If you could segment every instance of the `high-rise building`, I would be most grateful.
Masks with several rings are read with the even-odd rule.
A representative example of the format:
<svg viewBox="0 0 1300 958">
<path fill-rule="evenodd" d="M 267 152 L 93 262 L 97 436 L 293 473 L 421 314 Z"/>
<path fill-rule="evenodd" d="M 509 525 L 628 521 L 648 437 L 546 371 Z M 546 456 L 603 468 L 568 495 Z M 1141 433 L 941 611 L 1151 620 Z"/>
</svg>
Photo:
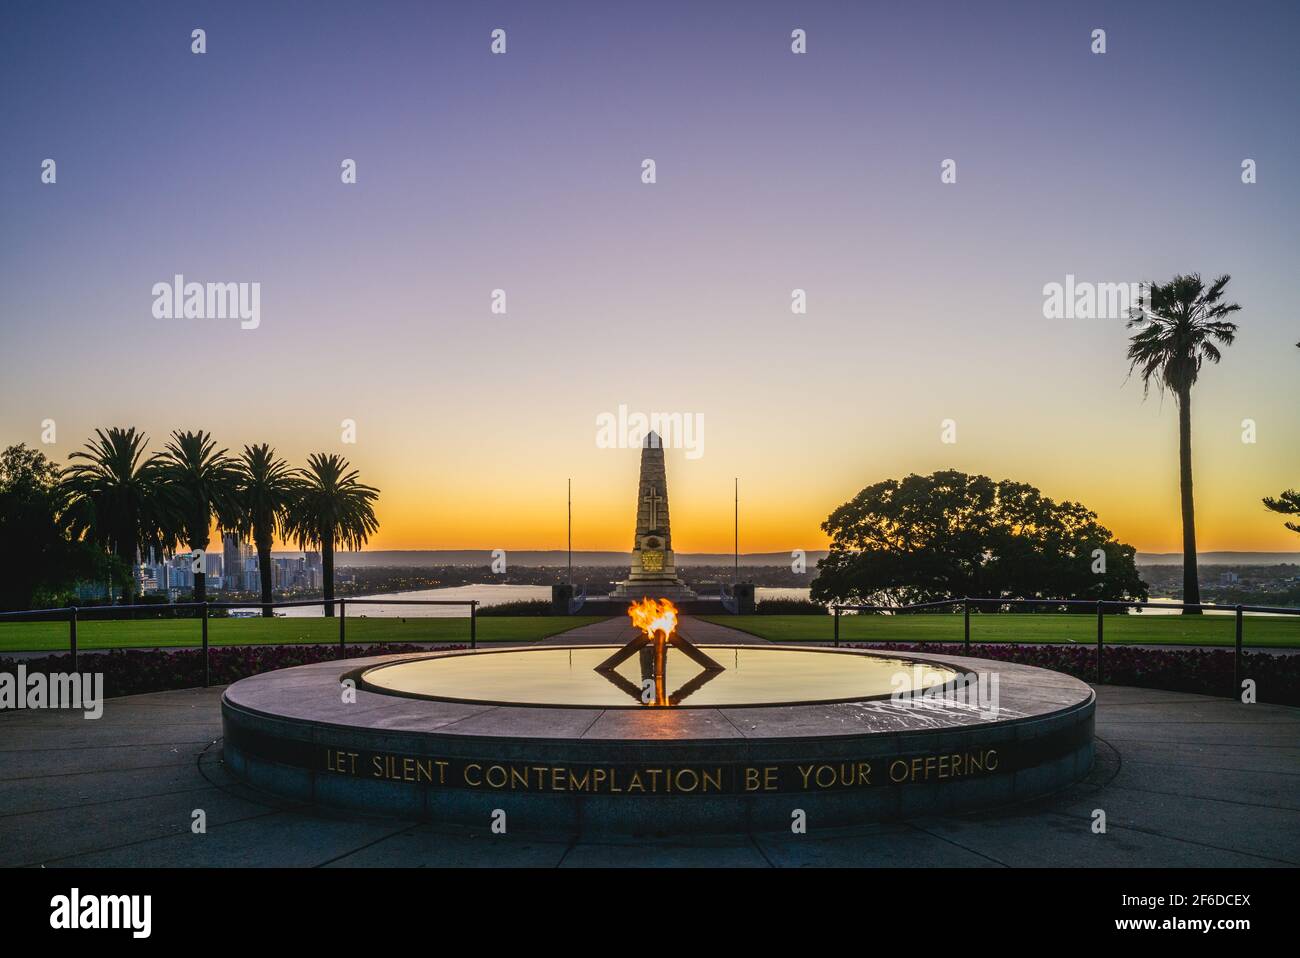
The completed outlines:
<svg viewBox="0 0 1300 958">
<path fill-rule="evenodd" d="M 251 591 L 247 581 L 247 559 L 254 554 L 251 546 L 233 533 L 224 533 L 222 537 L 223 551 L 223 578 L 224 590 L 229 592 L 240 591 Z M 254 572 L 257 567 L 254 562 Z"/>
<path fill-rule="evenodd" d="M 313 551 L 304 553 L 305 588 L 313 590 L 323 587 L 323 574 L 321 553 Z"/>
</svg>

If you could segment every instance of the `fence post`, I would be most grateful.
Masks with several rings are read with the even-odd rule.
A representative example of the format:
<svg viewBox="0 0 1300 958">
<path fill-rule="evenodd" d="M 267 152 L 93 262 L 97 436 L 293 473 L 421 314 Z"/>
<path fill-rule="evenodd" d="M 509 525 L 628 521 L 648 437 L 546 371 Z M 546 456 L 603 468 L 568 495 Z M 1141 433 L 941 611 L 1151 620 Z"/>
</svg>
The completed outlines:
<svg viewBox="0 0 1300 958">
<path fill-rule="evenodd" d="M 339 659 L 345 658 L 345 633 L 346 611 L 346 600 L 340 599 L 338 603 L 339 607 L 339 614 L 338 618 L 339 626 Z"/>
<path fill-rule="evenodd" d="M 1097 605 L 1097 639 L 1096 662 L 1096 682 L 1101 683 L 1103 679 L 1103 654 L 1104 604 L 1103 600 L 1098 600 Z"/>
<path fill-rule="evenodd" d="M 77 616 L 78 610 L 74 605 L 70 610 L 69 623 L 70 652 L 73 672 L 79 672 L 78 663 Z"/>
<path fill-rule="evenodd" d="M 202 605 L 202 650 L 204 666 L 204 688 L 210 687 L 209 606 L 208 602 L 204 601 Z"/>
<path fill-rule="evenodd" d="M 834 629 L 834 646 L 839 648 L 840 634 L 840 609 L 838 605 L 833 607 Z"/>
<path fill-rule="evenodd" d="M 1239 603 L 1235 609 L 1235 645 L 1234 668 L 1234 689 L 1231 697 L 1235 699 L 1241 694 L 1243 641 L 1243 612 L 1242 607 Z"/>
<path fill-rule="evenodd" d="M 476 612 L 477 600 L 471 600 L 470 605 L 470 639 L 471 649 L 476 649 Z"/>
<path fill-rule="evenodd" d="M 970 628 L 970 597 L 965 597 L 963 601 L 964 609 L 964 651 L 969 654 L 971 645 Z"/>
</svg>

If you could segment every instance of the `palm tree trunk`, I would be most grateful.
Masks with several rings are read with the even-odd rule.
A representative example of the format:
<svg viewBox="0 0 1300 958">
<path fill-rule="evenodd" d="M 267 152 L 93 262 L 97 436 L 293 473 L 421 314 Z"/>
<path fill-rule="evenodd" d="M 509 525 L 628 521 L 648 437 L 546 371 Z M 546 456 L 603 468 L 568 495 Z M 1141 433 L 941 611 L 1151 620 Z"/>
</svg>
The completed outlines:
<svg viewBox="0 0 1300 958">
<path fill-rule="evenodd" d="M 201 603 L 207 601 L 206 590 L 206 571 L 194 573 L 193 601 Z M 207 552 L 210 541 L 190 542 L 191 552 L 200 552 L 204 554 L 204 568 L 206 568 Z"/>
<path fill-rule="evenodd" d="M 334 605 L 332 601 L 334 597 L 334 545 L 332 536 L 324 536 L 321 541 L 322 565 L 322 585 L 325 602 L 324 613 L 326 617 L 334 617 Z"/>
<path fill-rule="evenodd" d="M 1178 392 L 1179 430 L 1180 487 L 1183 536 L 1183 600 L 1185 604 L 1200 605 L 1193 495 L 1191 439 L 1190 387 L 1185 387 Z M 1201 614 L 1201 608 L 1183 609 L 1183 614 Z"/>
<path fill-rule="evenodd" d="M 273 617 L 274 613 L 271 605 L 272 599 L 271 558 L 271 542 L 268 537 L 264 542 L 260 536 L 255 536 L 255 540 L 258 557 L 263 617 Z"/>
</svg>

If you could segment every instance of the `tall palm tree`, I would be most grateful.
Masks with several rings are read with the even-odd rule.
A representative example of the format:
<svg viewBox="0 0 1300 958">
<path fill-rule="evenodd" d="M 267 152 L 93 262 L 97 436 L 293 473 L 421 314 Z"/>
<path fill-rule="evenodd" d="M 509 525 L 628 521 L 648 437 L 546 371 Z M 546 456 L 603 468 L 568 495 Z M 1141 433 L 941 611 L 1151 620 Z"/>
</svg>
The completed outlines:
<svg viewBox="0 0 1300 958">
<path fill-rule="evenodd" d="M 168 497 L 177 520 L 177 533 L 193 551 L 207 552 L 214 517 L 221 528 L 229 528 L 235 516 L 234 488 L 236 473 L 234 462 L 226 455 L 227 450 L 217 448 L 210 434 L 204 431 L 178 431 L 173 433 L 158 461 Z M 196 572 L 194 578 L 194 601 L 206 601 L 206 572 Z"/>
<path fill-rule="evenodd" d="M 290 513 L 297 499 L 301 483 L 295 471 L 266 444 L 245 447 L 238 462 L 235 495 L 237 506 L 234 528 L 240 535 L 252 538 L 258 557 L 264 618 L 273 616 L 272 599 L 271 551 L 275 537 L 286 535 Z"/>
<path fill-rule="evenodd" d="M 309 457 L 308 467 L 300 472 L 301 486 L 290 511 L 288 534 L 297 541 L 300 548 L 316 547 L 321 550 L 325 616 L 333 616 L 334 576 L 334 548 L 341 545 L 353 550 L 358 549 L 379 526 L 373 508 L 380 490 L 360 483 L 347 460 L 335 454 L 316 453 Z"/>
<path fill-rule="evenodd" d="M 1276 497 L 1265 497 L 1262 503 L 1270 510 L 1285 515 L 1291 515 L 1300 516 L 1300 491 L 1289 489 L 1282 492 Z M 1294 532 L 1300 534 L 1300 523 L 1294 522 L 1285 522 L 1285 527 Z M 1295 345 L 1300 348 L 1300 342 Z"/>
<path fill-rule="evenodd" d="M 96 439 L 86 443 L 84 449 L 70 454 L 70 460 L 85 460 L 68 466 L 60 475 L 67 498 L 67 520 L 73 535 L 95 543 L 116 560 L 118 567 L 131 569 L 124 589 L 127 605 L 134 600 L 136 558 L 163 555 L 171 538 L 167 530 L 170 524 L 158 456 L 146 456 L 147 436 L 133 428 L 112 427 L 105 430 L 96 429 Z"/>
<path fill-rule="evenodd" d="M 1198 273 L 1187 275 L 1177 275 L 1165 285 L 1151 285 L 1148 303 L 1139 302 L 1132 312 L 1127 326 L 1137 329 L 1129 341 L 1130 374 L 1135 369 L 1141 374 L 1146 396 L 1153 381 L 1162 393 L 1166 388 L 1175 395 L 1179 416 L 1179 466 L 1184 559 L 1183 564 L 1184 602 L 1193 605 L 1183 614 L 1201 614 L 1197 565 L 1191 457 L 1191 391 L 1205 360 L 1218 364 L 1222 356 L 1219 347 L 1232 345 L 1238 325 L 1225 319 L 1242 307 L 1222 300 L 1230 275 L 1219 276 L 1207 290 Z"/>
</svg>

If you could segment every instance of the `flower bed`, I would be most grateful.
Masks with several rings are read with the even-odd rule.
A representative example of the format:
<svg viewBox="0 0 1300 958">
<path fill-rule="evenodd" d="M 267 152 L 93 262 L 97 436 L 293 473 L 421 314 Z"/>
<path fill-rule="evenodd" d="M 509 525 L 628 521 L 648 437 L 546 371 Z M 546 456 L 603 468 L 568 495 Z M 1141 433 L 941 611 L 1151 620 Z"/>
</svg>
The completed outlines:
<svg viewBox="0 0 1300 958">
<path fill-rule="evenodd" d="M 1233 690 L 1233 651 L 1218 649 L 1147 649 L 1115 644 L 1104 649 L 1104 683 L 1225 696 Z M 202 686 L 203 680 L 202 650 L 174 650 L 160 649 L 83 653 L 81 668 L 104 673 L 107 697 Z M 223 685 L 257 673 L 339 658 L 337 645 L 257 645 L 210 649 L 211 684 Z M 1065 673 L 1095 683 L 1095 648 L 1078 645 L 1046 644 L 1025 645 L 999 644 L 972 644 L 970 655 L 981 658 L 1032 665 Z M 1243 678 L 1255 680 L 1257 701 L 1300 706 L 1300 655 L 1283 655 L 1243 652 Z M 14 672 L 20 662 L 31 672 L 70 672 L 71 655 L 60 654 L 30 659 L 0 659 L 0 671 Z M 410 644 L 348 645 L 347 658 L 428 651 L 428 647 Z M 948 652 L 960 655 L 961 650 L 921 643 L 852 643 L 845 647 L 901 652 Z M 438 649 L 464 649 L 465 645 L 438 645 Z"/>
<path fill-rule="evenodd" d="M 1118 645 L 1104 647 L 1102 683 L 1196 693 L 1227 697 L 1234 689 L 1234 651 L 1219 649 L 1151 649 Z M 971 644 L 970 656 L 1035 666 L 1065 673 L 1095 684 L 1096 680 L 1096 648 L 1091 646 L 1056 644 Z M 1300 706 L 1300 655 L 1243 652 L 1241 677 L 1255 681 L 1256 701 Z M 849 647 L 878 650 L 965 654 L 961 649 L 914 643 L 853 644 Z"/>
<path fill-rule="evenodd" d="M 102 672 L 104 676 L 104 695 L 108 697 L 203 686 L 203 655 L 200 649 L 159 650 L 116 650 L 81 654 L 80 663 L 82 671 Z M 337 645 L 298 645 L 264 645 L 211 648 L 210 653 L 210 679 L 213 686 L 224 685 L 253 674 L 339 658 Z M 26 660 L 0 659 L 0 671 L 13 673 L 22 663 L 28 672 L 63 673 L 71 671 L 71 655 L 60 654 Z M 346 658 L 428 651 L 429 647 L 410 644 L 349 645 L 345 650 Z M 463 645 L 438 645 L 438 650 L 467 648 Z"/>
</svg>

